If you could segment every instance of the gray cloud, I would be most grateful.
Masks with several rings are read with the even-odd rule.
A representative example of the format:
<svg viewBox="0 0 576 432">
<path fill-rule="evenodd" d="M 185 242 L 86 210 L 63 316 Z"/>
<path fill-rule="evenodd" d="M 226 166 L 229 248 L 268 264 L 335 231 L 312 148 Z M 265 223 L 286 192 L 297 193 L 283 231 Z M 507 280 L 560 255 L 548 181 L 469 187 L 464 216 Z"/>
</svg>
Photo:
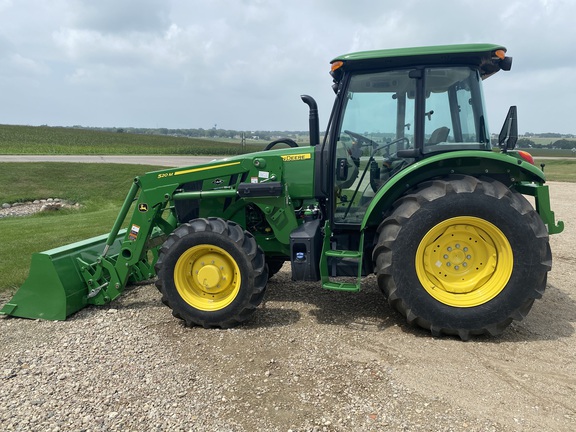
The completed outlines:
<svg viewBox="0 0 576 432">
<path fill-rule="evenodd" d="M 71 0 L 70 5 L 68 23 L 75 28 L 95 31 L 100 33 L 125 34 L 133 32 L 140 32 L 144 33 L 161 32 L 169 25 L 168 16 L 170 9 L 170 3 L 162 0 L 98 0 L 97 2 L 89 0 Z"/>
<path fill-rule="evenodd" d="M 396 3 L 361 0 L 295 0 L 291 2 L 252 0 L 233 1 L 217 0 L 54 0 L 48 3 L 41 0 L 0 1 L 0 86 L 5 102 L 0 108 L 0 123 L 25 124 L 166 127 L 218 127 L 242 129 L 307 129 L 306 107 L 299 101 L 299 94 L 307 93 L 317 97 L 325 125 L 333 98 L 328 72 L 330 59 L 351 51 L 409 46 L 480 42 L 502 43 L 514 58 L 513 71 L 499 74 L 485 83 L 493 131 L 498 129 L 509 104 L 519 104 L 521 130 L 575 132 L 568 118 L 568 98 L 576 88 L 573 82 L 576 60 L 571 54 L 576 28 L 570 20 L 576 15 L 576 3 L 558 0 L 495 1 L 449 0 L 434 3 L 411 0 Z"/>
</svg>

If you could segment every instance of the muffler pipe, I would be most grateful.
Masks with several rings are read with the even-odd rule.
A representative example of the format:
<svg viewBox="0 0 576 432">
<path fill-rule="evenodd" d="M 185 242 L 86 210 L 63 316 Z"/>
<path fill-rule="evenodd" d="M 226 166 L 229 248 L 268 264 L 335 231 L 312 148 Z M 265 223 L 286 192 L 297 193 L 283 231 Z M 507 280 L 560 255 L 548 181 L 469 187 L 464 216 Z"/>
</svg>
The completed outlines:
<svg viewBox="0 0 576 432">
<path fill-rule="evenodd" d="M 318 145 L 320 141 L 319 120 L 317 104 L 315 100 L 311 96 L 307 95 L 301 95 L 301 100 L 309 106 L 309 126 L 310 146 L 314 146 Z"/>
</svg>

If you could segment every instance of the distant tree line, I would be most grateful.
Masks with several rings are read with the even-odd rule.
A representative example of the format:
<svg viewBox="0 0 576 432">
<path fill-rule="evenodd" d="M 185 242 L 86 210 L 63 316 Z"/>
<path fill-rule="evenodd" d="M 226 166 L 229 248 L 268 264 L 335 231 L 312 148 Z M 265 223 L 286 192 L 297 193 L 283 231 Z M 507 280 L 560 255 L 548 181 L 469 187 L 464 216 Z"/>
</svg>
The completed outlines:
<svg viewBox="0 0 576 432">
<path fill-rule="evenodd" d="M 522 136 L 526 137 L 543 138 L 576 138 L 576 136 L 572 134 L 564 134 L 548 132 L 546 133 L 535 133 L 527 132 Z"/>
<path fill-rule="evenodd" d="M 221 138 L 241 140 L 243 138 L 248 140 L 252 139 L 257 140 L 271 141 L 280 137 L 289 137 L 297 140 L 299 136 L 308 137 L 308 131 L 269 131 L 253 130 L 247 131 L 220 129 L 215 127 L 210 129 L 196 128 L 185 129 L 181 128 L 176 129 L 166 128 L 146 128 L 124 127 L 85 127 L 77 125 L 73 128 L 122 133 L 144 134 L 153 135 L 161 135 L 196 138 Z"/>
<path fill-rule="evenodd" d="M 218 128 L 214 127 L 209 129 L 199 128 L 179 128 L 175 129 L 169 128 L 146 128 L 124 127 L 85 127 L 77 125 L 72 128 L 122 133 L 171 136 L 197 138 L 218 138 L 239 140 L 256 140 L 271 141 L 283 137 L 294 139 L 295 141 L 308 140 L 309 131 L 265 131 L 257 130 L 253 131 L 231 130 Z M 553 133 L 532 133 L 528 132 L 518 139 L 517 148 L 534 148 L 538 149 L 545 148 L 567 149 L 570 150 L 576 148 L 576 135 Z M 531 138 L 551 138 L 550 143 L 546 144 L 535 143 Z M 556 142 L 551 140 L 556 138 Z"/>
<path fill-rule="evenodd" d="M 517 142 L 517 148 L 534 148 L 538 149 L 545 148 L 549 149 L 549 148 L 570 150 L 576 148 L 576 140 L 564 139 L 557 140 L 548 144 L 537 144 L 529 138 L 519 138 Z"/>
</svg>

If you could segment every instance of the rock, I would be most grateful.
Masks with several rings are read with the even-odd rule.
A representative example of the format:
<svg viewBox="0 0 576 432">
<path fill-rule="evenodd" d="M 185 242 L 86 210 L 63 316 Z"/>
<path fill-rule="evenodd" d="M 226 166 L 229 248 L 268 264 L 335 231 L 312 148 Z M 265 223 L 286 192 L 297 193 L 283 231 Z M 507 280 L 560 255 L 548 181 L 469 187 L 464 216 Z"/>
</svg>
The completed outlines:
<svg viewBox="0 0 576 432">
<path fill-rule="evenodd" d="M 44 204 L 40 209 L 40 212 L 51 211 L 56 211 L 61 209 L 63 204 L 52 202 Z"/>
<path fill-rule="evenodd" d="M 53 211 L 68 207 L 80 208 L 82 206 L 78 203 L 70 203 L 59 198 L 50 198 L 48 199 L 39 199 L 32 201 L 9 203 L 3 203 L 0 208 L 0 218 L 9 217 L 27 216 L 42 211 Z"/>
</svg>

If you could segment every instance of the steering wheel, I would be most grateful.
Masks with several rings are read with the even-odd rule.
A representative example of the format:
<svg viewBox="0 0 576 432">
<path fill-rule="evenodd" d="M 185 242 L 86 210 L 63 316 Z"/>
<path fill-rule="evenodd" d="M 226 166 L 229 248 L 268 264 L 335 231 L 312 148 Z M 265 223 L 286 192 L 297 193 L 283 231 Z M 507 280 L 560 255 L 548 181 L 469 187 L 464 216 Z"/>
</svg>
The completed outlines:
<svg viewBox="0 0 576 432">
<path fill-rule="evenodd" d="M 266 151 L 271 149 L 278 144 L 287 144 L 288 146 L 293 148 L 298 147 L 298 145 L 294 140 L 287 138 L 283 138 L 276 140 L 269 143 L 264 149 Z"/>
<path fill-rule="evenodd" d="M 391 176 L 400 169 L 406 165 L 406 160 L 401 159 L 402 163 L 397 163 L 400 159 L 396 156 L 397 152 L 390 154 L 390 147 L 395 144 L 405 141 L 407 148 L 410 144 L 409 138 L 402 137 L 385 144 L 379 144 L 372 140 L 362 135 L 348 130 L 343 131 L 355 140 L 359 146 L 371 146 L 372 148 L 369 160 L 364 169 L 361 178 L 364 178 L 370 165 L 370 162 L 374 160 L 374 155 L 381 150 L 385 150 L 385 166 L 388 166 L 389 176 Z M 373 191 L 376 192 L 382 184 L 375 179 L 370 178 L 370 185 Z M 356 190 L 353 197 L 355 197 L 358 191 Z M 348 152 L 352 155 L 352 151 Z M 381 172 L 379 168 L 377 172 Z"/>
<path fill-rule="evenodd" d="M 355 132 L 353 132 L 349 130 L 345 130 L 343 131 L 351 137 L 355 139 L 362 145 L 368 145 L 377 146 L 377 143 L 370 139 L 362 135 Z"/>
<path fill-rule="evenodd" d="M 405 141 L 408 147 L 410 144 L 409 138 L 403 137 L 399 138 L 389 143 L 384 144 L 380 145 L 374 141 L 364 136 L 354 132 L 348 130 L 344 130 L 344 132 L 354 139 L 362 146 L 372 146 L 374 153 L 379 150 L 384 149 L 388 150 L 391 146 L 400 142 Z M 392 155 L 387 154 L 387 158 L 394 158 L 396 154 Z"/>
</svg>

